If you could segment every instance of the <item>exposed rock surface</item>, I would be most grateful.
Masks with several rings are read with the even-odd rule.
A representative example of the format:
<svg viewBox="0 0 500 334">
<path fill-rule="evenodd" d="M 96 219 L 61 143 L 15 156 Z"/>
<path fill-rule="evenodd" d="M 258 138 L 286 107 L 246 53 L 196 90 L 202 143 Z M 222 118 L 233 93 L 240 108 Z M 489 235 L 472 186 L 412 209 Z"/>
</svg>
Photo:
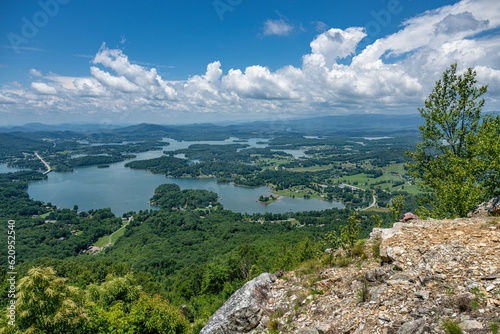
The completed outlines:
<svg viewBox="0 0 500 334">
<path fill-rule="evenodd" d="M 269 291 L 276 276 L 265 273 L 248 282 L 240 289 L 235 292 L 228 300 L 209 320 L 207 324 L 199 334 L 219 334 L 244 333 L 248 332 L 257 326 L 261 320 L 267 303 Z"/>
<path fill-rule="evenodd" d="M 407 222 L 411 220 L 415 220 L 419 218 L 418 216 L 410 212 L 407 212 L 401 217 L 400 221 L 405 222 Z"/>
<path fill-rule="evenodd" d="M 380 244 L 381 261 L 370 254 L 366 260 L 356 259 L 346 267 L 338 267 L 286 272 L 272 283 L 270 278 L 266 280 L 265 292 L 261 296 L 250 313 L 258 316 L 252 317 L 252 325 L 238 327 L 237 333 L 356 333 L 385 333 L 389 334 L 446 333 L 443 322 L 452 322 L 460 326 L 465 333 L 490 333 L 491 322 L 500 326 L 500 217 L 477 217 L 466 219 L 444 220 L 413 220 L 408 223 L 395 223 L 392 229 L 375 229 L 367 243 L 366 252 L 371 253 L 372 245 Z M 233 333 L 239 321 L 235 315 L 244 313 L 226 305 L 212 317 L 211 322 L 221 320 L 226 324 L 201 333 Z"/>
<path fill-rule="evenodd" d="M 500 196 L 499 196 L 490 200 L 479 205 L 470 213 L 469 212 L 469 217 L 493 216 L 500 216 Z"/>
</svg>

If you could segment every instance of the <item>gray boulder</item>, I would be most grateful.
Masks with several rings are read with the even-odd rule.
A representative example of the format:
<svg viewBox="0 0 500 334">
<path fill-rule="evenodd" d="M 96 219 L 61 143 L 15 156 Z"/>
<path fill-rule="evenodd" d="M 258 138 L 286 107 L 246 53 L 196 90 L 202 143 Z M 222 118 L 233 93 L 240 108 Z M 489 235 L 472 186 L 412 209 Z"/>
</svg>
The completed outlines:
<svg viewBox="0 0 500 334">
<path fill-rule="evenodd" d="M 211 316 L 205 327 L 201 330 L 200 334 L 220 334 L 243 333 L 248 332 L 257 327 L 264 313 L 272 283 L 276 279 L 273 274 L 265 273 L 246 283 L 243 287 L 236 291 L 216 313 Z"/>
<path fill-rule="evenodd" d="M 421 334 L 426 333 L 428 332 L 428 328 L 426 326 L 426 320 L 425 318 L 421 318 L 416 320 L 415 320 L 404 323 L 400 328 L 397 333 L 398 334 Z"/>
</svg>

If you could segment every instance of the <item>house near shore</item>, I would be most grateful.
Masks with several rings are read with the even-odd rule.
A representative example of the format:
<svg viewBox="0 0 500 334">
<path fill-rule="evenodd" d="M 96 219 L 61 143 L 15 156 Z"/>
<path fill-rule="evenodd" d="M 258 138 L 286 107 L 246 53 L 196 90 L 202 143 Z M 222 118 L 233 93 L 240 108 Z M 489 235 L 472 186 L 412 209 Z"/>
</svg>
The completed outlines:
<svg viewBox="0 0 500 334">
<path fill-rule="evenodd" d="M 89 246 L 86 251 L 86 253 L 94 255 L 92 254 L 94 254 L 100 251 L 101 249 L 100 247 L 96 246 Z"/>
</svg>

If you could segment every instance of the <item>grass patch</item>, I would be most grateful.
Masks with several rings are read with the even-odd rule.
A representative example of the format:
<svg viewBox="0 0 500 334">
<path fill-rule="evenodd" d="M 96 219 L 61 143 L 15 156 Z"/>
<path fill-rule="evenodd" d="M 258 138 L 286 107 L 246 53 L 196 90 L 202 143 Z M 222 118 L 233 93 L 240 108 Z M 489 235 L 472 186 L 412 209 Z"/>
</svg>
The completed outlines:
<svg viewBox="0 0 500 334">
<path fill-rule="evenodd" d="M 370 178 L 368 174 L 360 173 L 361 174 L 352 175 L 343 177 L 339 179 L 341 183 L 344 183 L 356 186 L 357 187 L 364 189 L 368 189 L 370 184 L 370 180 L 375 180 L 371 178 Z"/>
<path fill-rule="evenodd" d="M 106 246 L 109 242 L 109 235 L 107 235 L 100 237 L 93 245 L 101 248 Z"/>
<path fill-rule="evenodd" d="M 357 293 L 360 303 L 364 303 L 368 301 L 369 297 L 369 292 L 368 285 L 367 281 L 365 277 L 363 277 L 362 282 L 362 286 L 358 292 Z"/>
<path fill-rule="evenodd" d="M 352 262 L 352 258 L 348 257 L 338 257 L 340 258 L 336 258 L 334 262 L 336 267 L 347 267 Z"/>
<path fill-rule="evenodd" d="M 444 321 L 443 322 L 443 326 L 445 330 L 445 333 L 450 334 L 463 334 L 463 330 L 459 327 L 458 323 L 451 320 L 446 320 Z"/>
<path fill-rule="evenodd" d="M 46 212 L 48 213 L 45 213 L 41 215 L 40 214 L 40 218 L 45 219 L 49 216 L 51 212 Z"/>
<path fill-rule="evenodd" d="M 373 255 L 374 258 L 379 259 L 380 259 L 380 252 L 381 238 L 378 238 L 374 240 L 371 246 Z"/>
<path fill-rule="evenodd" d="M 325 199 L 324 198 L 316 193 L 312 190 L 306 190 L 308 189 L 300 190 L 296 190 L 292 189 L 282 190 L 274 190 L 273 192 L 279 196 L 284 196 L 294 198 L 292 197 L 299 198 L 304 198 L 304 196 L 309 196 L 310 198 L 323 199 Z"/>
<path fill-rule="evenodd" d="M 109 243 L 114 244 L 120 237 L 124 235 L 126 226 L 127 226 L 129 222 L 127 221 L 122 224 L 122 227 L 117 230 L 110 235 L 106 235 L 98 239 L 94 246 L 101 247 L 101 248 L 107 246 Z"/>
<path fill-rule="evenodd" d="M 364 249 L 366 240 L 358 240 L 352 247 L 351 252 L 352 256 L 358 257 L 362 257 L 366 255 Z"/>
<path fill-rule="evenodd" d="M 287 163 L 290 162 L 290 159 L 276 158 L 259 158 L 257 164 L 257 165 L 270 169 L 274 170 L 275 168 Z"/>
<path fill-rule="evenodd" d="M 388 208 L 376 207 L 372 207 L 370 208 L 362 211 L 365 212 L 378 212 L 383 213 L 390 212 L 390 209 Z"/>
<path fill-rule="evenodd" d="M 312 172 L 323 171 L 332 169 L 332 165 L 315 165 L 317 166 L 301 167 L 291 168 L 287 168 L 287 171 L 296 172 Z"/>
<path fill-rule="evenodd" d="M 363 189 L 368 189 L 372 186 L 379 186 L 383 189 L 390 191 L 405 191 L 414 195 L 421 193 L 419 188 L 416 184 L 411 184 L 402 177 L 406 172 L 404 169 L 404 163 L 399 163 L 397 164 L 393 164 L 380 168 L 374 168 L 382 171 L 383 175 L 374 179 L 370 175 L 363 173 L 347 176 L 340 178 L 340 182 L 356 186 Z M 393 182 L 400 182 L 402 181 L 406 182 L 404 184 L 393 187 Z"/>
<path fill-rule="evenodd" d="M 120 237 L 124 235 L 125 231 L 125 227 L 126 225 L 124 226 L 115 232 L 111 235 L 111 243 L 114 244 Z"/>
</svg>

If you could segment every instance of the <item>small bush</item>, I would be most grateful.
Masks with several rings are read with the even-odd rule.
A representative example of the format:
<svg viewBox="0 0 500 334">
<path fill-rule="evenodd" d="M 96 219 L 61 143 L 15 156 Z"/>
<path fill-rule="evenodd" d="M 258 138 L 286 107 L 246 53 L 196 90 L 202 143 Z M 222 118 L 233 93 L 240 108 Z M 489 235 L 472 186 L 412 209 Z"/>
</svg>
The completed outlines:
<svg viewBox="0 0 500 334">
<path fill-rule="evenodd" d="M 298 294 L 297 293 L 297 298 L 294 302 L 294 310 L 297 311 L 301 307 L 303 303 L 306 299 L 306 295 L 302 292 Z"/>
<path fill-rule="evenodd" d="M 365 240 L 357 240 L 359 241 L 355 242 L 351 249 L 351 252 L 352 256 L 356 257 L 357 256 L 361 256 L 365 255 L 364 248 L 365 244 Z"/>
<path fill-rule="evenodd" d="M 499 332 L 499 325 L 497 323 L 493 322 L 491 322 L 489 328 L 490 326 L 490 329 L 492 333 L 493 334 L 498 334 Z"/>
<path fill-rule="evenodd" d="M 352 260 L 350 257 L 340 257 L 335 260 L 335 266 L 340 267 L 348 267 Z"/>
<path fill-rule="evenodd" d="M 461 312 L 470 312 L 472 309 L 472 300 L 466 295 L 460 295 L 462 296 L 458 296 L 455 300 L 455 305 L 457 309 Z"/>
<path fill-rule="evenodd" d="M 368 284 L 366 278 L 363 277 L 363 283 L 361 288 L 358 292 L 357 294 L 361 303 L 365 303 L 369 298 L 369 293 Z"/>
<path fill-rule="evenodd" d="M 271 334 L 272 333 L 279 333 L 279 322 L 273 315 L 268 322 L 268 328 Z"/>
<path fill-rule="evenodd" d="M 315 273 L 320 269 L 321 269 L 321 262 L 315 259 L 311 259 L 313 260 L 308 260 L 302 263 L 300 267 L 297 271 L 297 275 L 303 276 Z"/>
<path fill-rule="evenodd" d="M 450 334 L 463 334 L 463 330 L 459 327 L 458 323 L 455 322 L 451 320 L 447 320 L 443 321 L 443 326 L 445 330 L 445 333 Z"/>
<path fill-rule="evenodd" d="M 320 262 L 322 266 L 332 266 L 334 257 L 332 253 L 326 253 L 320 258 Z"/>
</svg>

